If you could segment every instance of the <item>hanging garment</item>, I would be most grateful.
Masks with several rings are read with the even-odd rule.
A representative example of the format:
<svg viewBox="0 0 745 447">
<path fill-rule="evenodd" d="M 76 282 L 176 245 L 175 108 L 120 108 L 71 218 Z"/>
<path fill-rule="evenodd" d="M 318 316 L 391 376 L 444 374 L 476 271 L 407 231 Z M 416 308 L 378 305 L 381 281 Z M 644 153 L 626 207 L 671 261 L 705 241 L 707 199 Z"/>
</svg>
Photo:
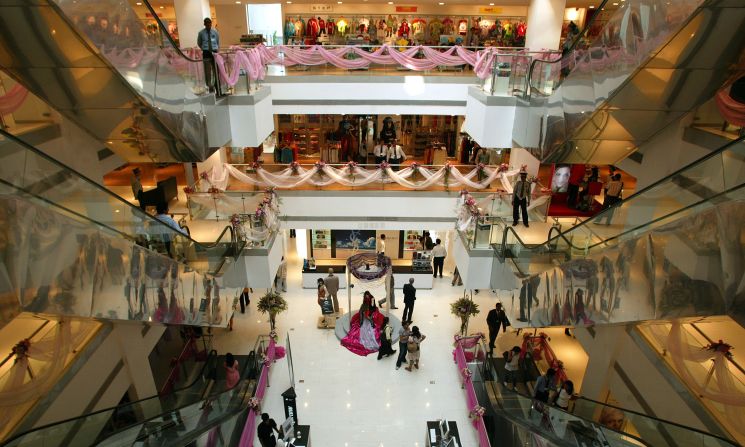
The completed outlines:
<svg viewBox="0 0 745 447">
<path fill-rule="evenodd" d="M 333 20 L 334 19 L 328 19 L 326 23 L 326 33 L 330 36 L 335 34 L 336 26 Z"/>
<path fill-rule="evenodd" d="M 326 23 L 322 18 L 318 17 L 319 33 L 319 35 L 326 34 Z"/>
<path fill-rule="evenodd" d="M 443 23 L 439 19 L 435 18 L 434 20 L 430 22 L 429 26 L 429 30 L 430 38 L 434 44 L 439 43 L 440 36 L 443 30 Z"/>
<path fill-rule="evenodd" d="M 292 149 L 286 146 L 281 149 L 280 159 L 280 163 L 287 164 L 289 164 L 293 162 L 293 156 Z"/>
<path fill-rule="evenodd" d="M 468 21 L 464 19 L 461 19 L 458 23 L 458 34 L 466 36 L 468 32 Z"/>
<path fill-rule="evenodd" d="M 410 32 L 410 28 L 408 22 L 404 19 L 399 27 L 397 34 L 399 37 L 408 36 Z"/>
<path fill-rule="evenodd" d="M 454 22 L 453 20 L 449 18 L 445 18 L 442 22 L 443 26 L 443 33 L 447 35 L 450 35 L 454 33 Z"/>
<path fill-rule="evenodd" d="M 297 19 L 294 24 L 295 28 L 295 36 L 299 37 L 304 35 L 305 28 L 305 24 L 301 17 Z"/>
<path fill-rule="evenodd" d="M 318 36 L 319 30 L 319 24 L 317 19 L 315 18 L 310 18 L 307 23 L 306 26 L 306 36 L 314 38 Z"/>
<path fill-rule="evenodd" d="M 289 18 L 286 22 L 285 27 L 285 33 L 286 37 L 294 37 L 295 35 L 295 26 L 294 22 L 290 19 Z"/>
<path fill-rule="evenodd" d="M 336 22 L 336 26 L 339 33 L 339 34 L 344 35 L 347 33 L 348 27 L 348 23 L 343 17 Z"/>
</svg>

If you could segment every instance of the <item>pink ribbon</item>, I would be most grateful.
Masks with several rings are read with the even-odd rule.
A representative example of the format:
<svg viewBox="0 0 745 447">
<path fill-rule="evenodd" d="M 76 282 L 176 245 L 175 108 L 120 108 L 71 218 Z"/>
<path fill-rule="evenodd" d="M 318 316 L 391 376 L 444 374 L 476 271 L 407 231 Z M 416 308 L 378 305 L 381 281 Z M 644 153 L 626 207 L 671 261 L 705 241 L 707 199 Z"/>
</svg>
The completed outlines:
<svg viewBox="0 0 745 447">
<path fill-rule="evenodd" d="M 275 358 L 276 342 L 271 338 L 266 353 L 267 358 L 269 362 L 263 366 L 254 396 L 260 401 L 262 401 L 267 389 L 268 381 L 268 377 L 271 365 Z M 257 417 L 259 416 L 258 412 L 253 408 L 249 410 L 248 415 L 239 443 L 239 447 L 253 447 L 256 428 Z"/>
<path fill-rule="evenodd" d="M 16 111 L 24 102 L 29 92 L 20 84 L 15 84 L 6 94 L 0 97 L 0 115 L 10 114 Z"/>
<path fill-rule="evenodd" d="M 487 432 L 483 418 L 478 418 L 472 421 L 472 422 L 478 433 L 479 443 L 479 447 L 490 447 L 490 444 Z M 469 380 L 465 382 L 465 383 L 467 406 L 470 410 L 471 409 L 478 405 L 478 401 L 473 383 Z M 457 341 L 455 355 L 456 361 L 459 371 L 463 371 L 463 368 L 467 368 L 465 353 L 461 345 L 461 341 Z"/>
</svg>

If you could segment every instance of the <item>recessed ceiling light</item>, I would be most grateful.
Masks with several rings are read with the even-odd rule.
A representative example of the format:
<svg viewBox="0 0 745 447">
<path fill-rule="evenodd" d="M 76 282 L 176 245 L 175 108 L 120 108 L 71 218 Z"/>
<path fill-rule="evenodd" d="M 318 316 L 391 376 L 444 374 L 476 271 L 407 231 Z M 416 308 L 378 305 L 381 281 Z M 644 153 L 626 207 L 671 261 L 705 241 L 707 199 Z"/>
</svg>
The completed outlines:
<svg viewBox="0 0 745 447">
<path fill-rule="evenodd" d="M 241 1 L 235 1 L 236 4 L 241 4 Z"/>
<path fill-rule="evenodd" d="M 617 2 L 612 3 L 613 6 L 617 6 L 620 4 Z"/>
<path fill-rule="evenodd" d="M 164 9 L 164 6 L 160 6 L 160 9 Z"/>
<path fill-rule="evenodd" d="M 442 2 L 437 3 L 442 6 L 442 5 L 446 5 L 444 4 L 446 3 Z"/>
<path fill-rule="evenodd" d="M 136 5 L 140 6 L 143 4 L 141 2 L 137 2 Z"/>
<path fill-rule="evenodd" d="M 590 5 L 589 7 L 590 9 L 594 9 L 596 7 L 594 5 Z"/>
<path fill-rule="evenodd" d="M 494 3 L 489 3 L 490 6 L 494 6 L 496 4 Z"/>
<path fill-rule="evenodd" d="M 339 1 L 336 3 L 341 4 L 344 2 Z"/>
<path fill-rule="evenodd" d="M 286 1 L 287 4 L 292 4 L 292 1 Z"/>
<path fill-rule="evenodd" d="M 388 3 L 389 5 L 393 5 L 394 2 L 390 1 Z"/>
</svg>

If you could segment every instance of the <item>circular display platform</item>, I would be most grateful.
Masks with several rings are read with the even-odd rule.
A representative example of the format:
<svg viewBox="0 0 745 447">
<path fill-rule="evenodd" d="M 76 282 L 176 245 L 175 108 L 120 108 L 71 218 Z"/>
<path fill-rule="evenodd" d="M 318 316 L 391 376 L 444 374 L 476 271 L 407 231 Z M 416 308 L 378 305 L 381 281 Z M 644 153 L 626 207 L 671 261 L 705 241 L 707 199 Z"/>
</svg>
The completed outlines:
<svg viewBox="0 0 745 447">
<path fill-rule="evenodd" d="M 337 337 L 340 341 L 347 335 L 351 314 L 348 312 L 336 320 L 335 333 Z M 388 314 L 389 322 L 392 328 L 392 342 L 394 345 L 398 340 L 398 333 L 401 326 L 401 319 L 395 315 L 392 312 Z M 381 313 L 385 315 L 385 311 Z"/>
</svg>

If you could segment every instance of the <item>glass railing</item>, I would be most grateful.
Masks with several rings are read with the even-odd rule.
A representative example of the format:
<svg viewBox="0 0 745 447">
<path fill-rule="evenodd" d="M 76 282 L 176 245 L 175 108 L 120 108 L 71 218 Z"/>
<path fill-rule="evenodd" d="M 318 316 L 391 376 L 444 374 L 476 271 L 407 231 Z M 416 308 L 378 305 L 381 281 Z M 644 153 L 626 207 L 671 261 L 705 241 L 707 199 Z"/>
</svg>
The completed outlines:
<svg viewBox="0 0 745 447">
<path fill-rule="evenodd" d="M 178 159 L 189 159 L 188 156 L 204 159 L 209 155 L 205 119 L 208 110 L 202 97 L 206 92 L 201 54 L 185 55 L 169 34 L 158 14 L 146 0 L 138 3 L 158 25 L 158 27 L 147 26 L 135 11 L 134 3 L 116 0 L 55 0 L 56 4 L 79 32 L 90 41 L 136 92 L 150 104 L 160 119 L 186 143 L 191 154 L 172 154 Z M 137 109 L 133 113 L 132 126 L 126 134 L 130 137 L 133 148 L 155 144 L 147 139 L 147 129 L 138 128 Z M 173 148 L 176 152 L 185 149 Z"/>
<path fill-rule="evenodd" d="M 28 432 L 17 435 L 3 443 L 2 447 L 43 447 L 55 445 L 140 445 L 187 445 L 177 443 L 179 439 L 197 438 L 201 432 L 233 416 L 239 416 L 245 412 L 247 398 L 253 395 L 258 374 L 262 367 L 261 354 L 266 350 L 267 342 L 266 335 L 257 339 L 252 352 L 242 366 L 241 380 L 235 388 L 227 389 L 224 382 L 216 382 L 211 371 L 222 366 L 215 364 L 215 355 L 210 356 L 199 376 L 191 386 L 174 392 L 166 399 L 156 396 L 121 406 L 99 411 L 78 417 L 36 428 Z"/>
<path fill-rule="evenodd" d="M 159 220 L 94 182 L 5 131 L 0 130 L 0 144 L 3 148 L 4 163 L 0 165 L 0 180 L 8 186 L 12 186 L 56 207 L 57 211 L 64 210 L 68 216 L 104 227 L 140 245 L 187 263 L 193 268 L 205 273 L 214 273 L 218 271 L 226 256 L 237 257 L 245 245 L 231 225 L 226 225 L 214 243 L 203 243 L 193 240 L 184 229 L 177 230 Z"/>
<path fill-rule="evenodd" d="M 525 244 L 515 229 L 504 222 L 495 222 L 492 233 L 501 234 L 501 238 L 493 247 L 500 258 L 522 258 L 529 263 L 533 255 L 560 254 L 567 260 L 588 255 L 617 245 L 619 240 L 631 238 L 681 218 L 695 214 L 713 205 L 715 201 L 739 199 L 742 195 L 740 189 L 745 183 L 745 171 L 741 162 L 745 156 L 745 138 L 741 138 L 730 143 L 639 191 L 628 198 L 573 227 L 563 232 L 555 227 L 550 230 L 546 242 L 539 244 Z"/>
<path fill-rule="evenodd" d="M 595 116 L 593 112 L 614 94 L 645 61 L 673 35 L 685 25 L 702 0 L 675 0 L 668 2 L 656 0 L 629 0 L 622 2 L 604 2 L 609 18 L 602 26 L 602 31 L 585 46 L 582 33 L 561 58 L 536 59 L 532 64 L 528 77 L 531 108 L 543 108 L 543 138 L 534 155 L 543 161 L 565 159 L 571 154 L 578 159 L 588 159 L 598 148 L 597 140 L 591 136 L 579 138 L 569 146 L 562 146 L 591 116 L 601 126 L 606 126 L 601 122 L 616 118 L 610 113 Z M 633 142 L 605 146 L 619 158 L 624 158 Z M 584 30 L 594 27 L 590 23 Z"/>
<path fill-rule="evenodd" d="M 517 420 L 549 438 L 555 441 L 561 441 L 561 445 L 586 445 L 588 433 L 593 433 L 598 444 L 588 445 L 678 447 L 725 446 L 729 447 L 738 445 L 731 441 L 696 429 L 580 397 L 575 400 L 571 412 L 537 402 L 531 397 L 503 386 L 500 377 L 504 377 L 504 371 L 498 371 L 495 362 L 488 357 L 481 361 L 477 360 L 474 364 L 479 370 L 484 386 L 488 388 L 487 394 L 493 398 L 492 402 L 495 412 Z M 612 419 L 602 416 L 612 412 L 617 417 Z"/>
</svg>

